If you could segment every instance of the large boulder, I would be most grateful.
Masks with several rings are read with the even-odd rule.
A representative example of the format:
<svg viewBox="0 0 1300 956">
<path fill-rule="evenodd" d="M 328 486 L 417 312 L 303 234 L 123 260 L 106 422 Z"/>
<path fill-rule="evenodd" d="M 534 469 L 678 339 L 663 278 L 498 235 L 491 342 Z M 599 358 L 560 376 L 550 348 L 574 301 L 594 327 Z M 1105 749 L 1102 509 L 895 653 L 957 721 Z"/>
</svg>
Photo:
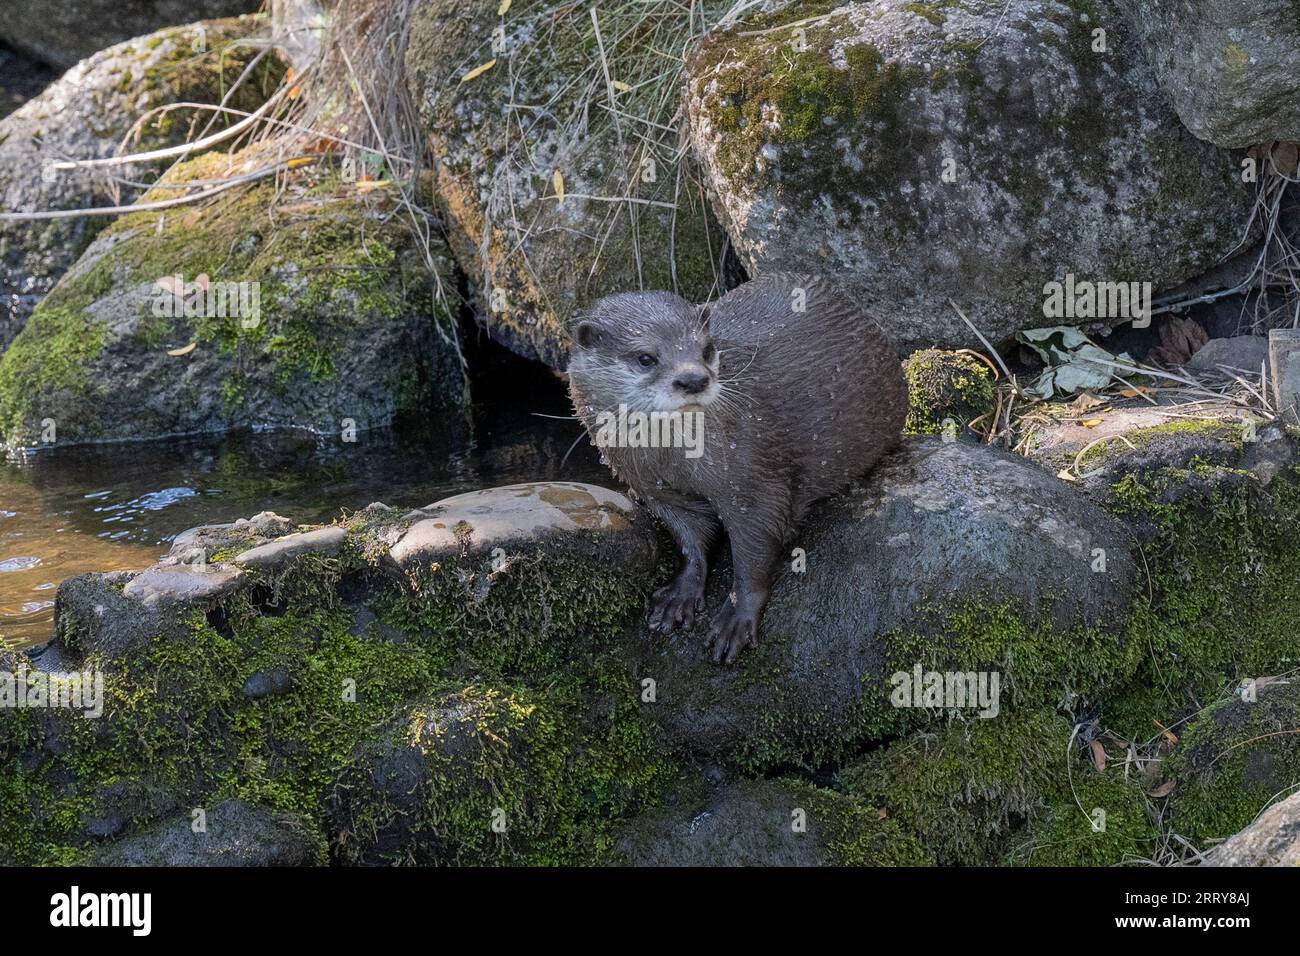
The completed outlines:
<svg viewBox="0 0 1300 956">
<path fill-rule="evenodd" d="M 679 156 L 674 82 L 681 65 L 673 59 L 697 25 L 697 7 L 666 3 L 563 7 L 535 0 L 516 1 L 502 19 L 492 3 L 465 4 L 454 0 L 422 0 L 413 13 L 406 64 L 407 81 L 433 149 L 439 203 L 456 258 L 477 289 L 479 319 L 491 337 L 518 353 L 562 369 L 569 349 L 567 323 L 576 311 L 604 294 L 639 289 L 669 289 L 703 302 L 719 288 L 723 236 Z"/>
<path fill-rule="evenodd" d="M 134 193 L 119 181 L 149 181 L 155 173 L 147 163 L 109 169 L 116 181 L 103 170 L 54 170 L 54 161 L 103 159 L 114 154 L 176 145 L 213 120 L 211 113 L 180 109 L 154 115 L 139 125 L 137 137 L 127 136 L 152 110 L 176 102 L 216 104 L 229 92 L 228 106 L 248 113 L 258 108 L 279 82 L 284 67 L 275 56 L 266 56 L 237 89 L 233 84 L 261 52 L 255 39 L 265 28 L 265 18 L 246 17 L 166 29 L 111 47 L 78 64 L 40 94 L 0 121 L 0 211 L 39 212 L 129 203 Z M 110 220 L 110 216 L 0 222 L 0 354 L 18 332 L 36 304 Z M 219 130 L 235 120 L 216 118 L 212 130 Z"/>
<path fill-rule="evenodd" d="M 261 0 L 63 0 L 55 5 L 37 0 L 10 0 L 6 5 L 6 16 L 0 24 L 0 39 L 55 66 L 67 68 L 87 57 L 131 37 L 137 37 L 161 28 L 194 21 L 255 13 L 262 5 Z"/>
<path fill-rule="evenodd" d="M 452 309 L 433 295 L 433 278 L 401 213 L 383 195 L 312 190 L 315 181 L 306 170 L 279 183 L 268 178 L 191 207 L 127 214 L 105 230 L 41 304 L 0 362 L 0 442 L 11 450 L 44 444 L 143 438 L 250 427 L 299 427 L 346 438 L 350 430 L 389 425 L 401 413 L 462 409 L 466 391 L 455 346 Z M 274 155 L 254 149 L 235 155 L 211 153 L 178 167 L 145 201 L 183 196 L 186 182 L 242 175 L 278 162 Z M 434 245 L 434 267 L 445 270 L 443 285 L 453 287 L 449 258 Z"/>
<path fill-rule="evenodd" d="M 1136 0 L 1130 14 L 1163 87 L 1185 125 L 1199 138 L 1227 147 L 1245 147 L 1274 140 L 1300 142 L 1300 7 L 1295 0 Z"/>
<path fill-rule="evenodd" d="M 1126 23 L 1107 0 L 956 0 L 940 3 L 881 0 L 843 5 L 811 18 L 799 3 L 714 34 L 689 64 L 686 100 L 691 138 L 718 214 L 750 272 L 796 271 L 815 261 L 856 297 L 904 347 L 913 348 L 979 344 L 949 299 L 994 343 L 1021 329 L 1051 324 L 1114 325 L 1136 317 L 1115 303 L 1044 319 L 1047 282 L 1151 282 L 1156 293 L 1212 266 L 1242 238 L 1254 199 L 1254 186 L 1241 182 L 1237 158 L 1192 136 L 1178 121 Z"/>
<path fill-rule="evenodd" d="M 1056 701 L 1067 691 L 1088 697 L 1130 674 L 1142 652 L 1120 632 L 1135 579 L 1129 535 L 1117 521 L 1030 462 L 985 447 L 916 438 L 876 468 L 865 485 L 818 505 L 797 538 L 791 560 L 777 578 L 758 647 L 745 653 L 736 669 L 710 664 L 702 641 L 708 622 L 699 622 L 694 632 L 665 639 L 643 630 L 628 644 L 635 678 L 653 682 L 655 702 L 647 704 L 684 747 L 747 765 L 769 766 L 802 759 L 815 766 L 860 740 L 888 736 L 931 716 L 925 705 L 900 706 L 894 676 L 904 672 L 910 693 L 913 671 L 998 674 L 1002 709 Z M 726 598 L 730 569 L 715 568 L 706 602 L 715 610 Z"/>
<path fill-rule="evenodd" d="M 1237 694 L 1211 705 L 1186 727 L 1176 748 L 1160 767 L 1167 778 L 1175 784 L 1168 820 L 1171 829 L 1204 851 L 1253 823 L 1282 795 L 1293 793 L 1300 785 L 1300 685 L 1291 678 L 1254 675 L 1243 678 Z"/>
</svg>

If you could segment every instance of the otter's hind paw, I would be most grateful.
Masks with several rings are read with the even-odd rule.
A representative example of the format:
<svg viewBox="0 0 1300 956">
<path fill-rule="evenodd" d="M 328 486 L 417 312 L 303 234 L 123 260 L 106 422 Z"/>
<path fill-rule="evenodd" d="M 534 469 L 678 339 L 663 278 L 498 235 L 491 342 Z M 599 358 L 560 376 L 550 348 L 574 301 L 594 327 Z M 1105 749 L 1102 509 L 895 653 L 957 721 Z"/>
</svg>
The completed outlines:
<svg viewBox="0 0 1300 956">
<path fill-rule="evenodd" d="M 733 664 L 746 646 L 757 646 L 758 615 L 741 609 L 730 601 L 726 601 L 719 610 L 709 633 L 708 646 L 711 658 L 714 663 Z"/>
<path fill-rule="evenodd" d="M 649 622 L 651 630 L 667 634 L 679 627 L 687 631 L 693 626 L 696 612 L 703 609 L 703 586 L 679 576 L 671 583 L 659 589 L 652 595 Z"/>
</svg>

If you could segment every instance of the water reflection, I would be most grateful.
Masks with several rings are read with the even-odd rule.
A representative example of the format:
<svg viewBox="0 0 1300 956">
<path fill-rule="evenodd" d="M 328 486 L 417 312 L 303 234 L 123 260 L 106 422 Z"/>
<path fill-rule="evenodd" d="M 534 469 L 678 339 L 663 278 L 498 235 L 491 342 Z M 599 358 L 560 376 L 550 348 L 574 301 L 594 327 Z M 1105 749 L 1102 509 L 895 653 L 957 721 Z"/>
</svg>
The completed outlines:
<svg viewBox="0 0 1300 956">
<path fill-rule="evenodd" d="M 448 495 L 492 485 L 538 479 L 610 481 L 587 443 L 581 441 L 561 471 L 560 462 L 579 431 L 575 422 L 535 416 L 532 412 L 564 413 L 563 403 L 552 394 L 544 405 L 480 413 L 472 429 L 432 425 L 358 434 L 355 444 L 300 434 L 255 434 L 132 445 L 113 445 L 51 450 L 20 464 L 0 464 L 0 640 L 26 645 L 49 639 L 57 583 L 80 572 L 143 568 L 165 552 L 174 536 L 194 525 L 227 521 L 269 509 L 299 522 L 327 522 L 344 509 L 356 510 L 375 500 L 396 506 L 421 506 Z"/>
</svg>

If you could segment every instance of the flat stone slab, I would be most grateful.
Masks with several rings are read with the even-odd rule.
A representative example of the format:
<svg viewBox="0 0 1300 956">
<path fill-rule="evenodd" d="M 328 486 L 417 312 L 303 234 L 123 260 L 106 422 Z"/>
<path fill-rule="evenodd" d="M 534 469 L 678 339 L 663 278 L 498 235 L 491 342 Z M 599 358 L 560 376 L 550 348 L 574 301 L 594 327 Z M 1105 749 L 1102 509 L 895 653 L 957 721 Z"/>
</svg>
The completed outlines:
<svg viewBox="0 0 1300 956">
<path fill-rule="evenodd" d="M 142 603 L 149 608 L 161 603 L 188 602 L 218 598 L 234 589 L 242 572 L 234 568 L 185 565 L 166 566 L 155 565 L 136 576 L 123 587 L 123 594 Z"/>
<path fill-rule="evenodd" d="M 470 552 L 480 552 L 509 541 L 531 540 L 583 533 L 611 535 L 632 529 L 636 507 L 626 495 L 599 486 L 574 482 L 540 482 L 511 485 L 453 496 L 414 513 L 420 516 L 390 549 L 391 558 L 402 568 L 414 561 L 434 561 Z"/>
<path fill-rule="evenodd" d="M 309 531 L 286 535 L 237 555 L 233 562 L 244 567 L 265 569 L 276 567 L 306 554 L 337 554 L 346 536 L 346 529 L 340 526 L 332 526 Z"/>
</svg>

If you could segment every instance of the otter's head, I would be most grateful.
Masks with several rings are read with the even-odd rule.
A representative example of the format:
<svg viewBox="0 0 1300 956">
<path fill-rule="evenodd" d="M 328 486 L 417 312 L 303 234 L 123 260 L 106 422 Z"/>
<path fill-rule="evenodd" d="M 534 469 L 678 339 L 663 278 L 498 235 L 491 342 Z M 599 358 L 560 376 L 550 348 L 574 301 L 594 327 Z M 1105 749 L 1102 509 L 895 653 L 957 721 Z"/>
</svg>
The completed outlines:
<svg viewBox="0 0 1300 956">
<path fill-rule="evenodd" d="M 710 405 L 718 396 L 718 354 L 707 328 L 707 307 L 697 307 L 678 296 L 663 292 L 618 294 L 600 299 L 573 329 L 569 374 L 586 399 L 604 410 L 626 405 L 629 410 L 646 412 L 692 410 Z"/>
</svg>

